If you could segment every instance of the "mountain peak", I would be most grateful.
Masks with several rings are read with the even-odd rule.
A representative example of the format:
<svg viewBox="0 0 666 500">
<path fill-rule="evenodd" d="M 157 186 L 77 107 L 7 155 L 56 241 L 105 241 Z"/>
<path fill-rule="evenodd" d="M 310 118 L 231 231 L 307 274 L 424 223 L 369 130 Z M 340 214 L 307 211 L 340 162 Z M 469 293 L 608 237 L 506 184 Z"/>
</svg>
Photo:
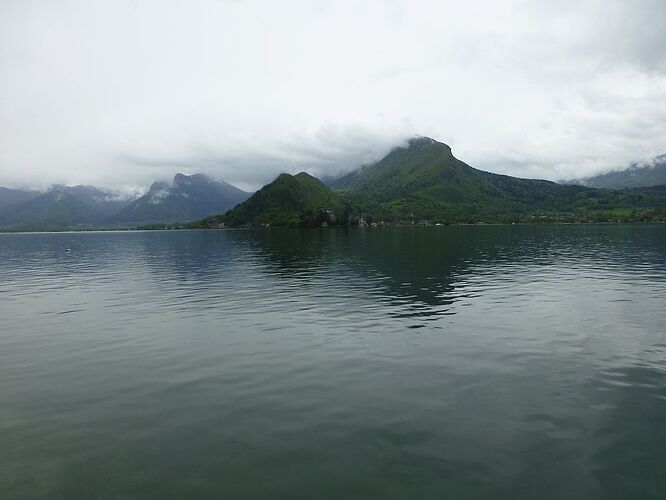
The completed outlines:
<svg viewBox="0 0 666 500">
<path fill-rule="evenodd" d="M 169 187 L 168 183 L 161 181 L 154 181 L 150 186 L 148 192 L 159 190 L 169 189 Z"/>
<path fill-rule="evenodd" d="M 294 177 L 301 179 L 317 179 L 308 173 L 303 171 L 295 175 Z"/>
<path fill-rule="evenodd" d="M 430 137 L 417 135 L 415 136 L 409 140 L 409 144 L 412 145 L 423 145 L 436 143 L 438 141 L 436 141 Z"/>
<path fill-rule="evenodd" d="M 191 175 L 187 175 L 182 173 L 177 173 L 173 179 L 173 187 L 179 187 L 185 185 L 189 185 L 195 183 L 207 183 L 212 181 L 206 175 L 198 173 Z"/>
<path fill-rule="evenodd" d="M 180 172 L 174 176 L 172 183 L 164 182 L 154 182 L 146 194 L 133 202 L 115 216 L 115 223 L 157 223 L 190 220 L 224 211 L 247 199 L 249 194 L 225 182 L 213 180 L 202 174 L 187 175 Z"/>
<path fill-rule="evenodd" d="M 280 174 L 275 180 L 255 193 L 247 200 L 223 215 L 224 222 L 232 226 L 269 224 L 276 226 L 296 226 L 301 225 L 310 226 L 316 223 L 312 217 L 320 210 L 332 211 L 336 210 L 340 212 L 342 205 L 340 198 L 332 192 L 318 179 L 305 172 L 301 172 L 295 175 L 284 173 Z"/>
<path fill-rule="evenodd" d="M 424 148 L 436 145 L 437 146 L 442 146 L 450 151 L 452 149 L 447 144 L 437 141 L 429 137 L 425 136 L 420 136 L 418 135 L 408 140 L 408 144 L 406 149 L 415 149 Z"/>
</svg>

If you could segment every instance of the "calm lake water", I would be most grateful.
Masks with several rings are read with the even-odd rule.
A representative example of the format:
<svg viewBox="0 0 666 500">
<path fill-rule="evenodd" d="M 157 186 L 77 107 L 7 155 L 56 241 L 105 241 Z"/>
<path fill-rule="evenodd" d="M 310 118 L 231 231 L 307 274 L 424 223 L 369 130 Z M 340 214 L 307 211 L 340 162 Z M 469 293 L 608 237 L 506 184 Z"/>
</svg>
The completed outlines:
<svg viewBox="0 0 666 500">
<path fill-rule="evenodd" d="M 663 498 L 666 493 L 666 225 L 591 226 L 438 227 L 353 230 L 0 234 L 0 499 L 262 498 L 364 499 L 483 498 Z"/>
</svg>

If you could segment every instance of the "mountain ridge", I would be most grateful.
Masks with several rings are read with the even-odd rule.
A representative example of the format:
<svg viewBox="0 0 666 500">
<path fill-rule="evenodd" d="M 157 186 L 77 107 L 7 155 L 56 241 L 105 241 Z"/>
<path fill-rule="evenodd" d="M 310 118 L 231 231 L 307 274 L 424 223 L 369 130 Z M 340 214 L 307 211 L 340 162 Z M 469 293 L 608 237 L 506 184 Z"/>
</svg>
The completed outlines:
<svg viewBox="0 0 666 500">
<path fill-rule="evenodd" d="M 405 223 L 436 221 L 449 223 L 508 222 L 613 220 L 635 218 L 660 217 L 666 206 L 666 197 L 661 190 L 628 190 L 616 191 L 602 190 L 573 185 L 562 185 L 547 180 L 518 178 L 479 170 L 456 158 L 448 145 L 427 137 L 415 137 L 403 146 L 396 147 L 380 160 L 357 169 L 329 182 L 329 187 L 345 201 L 349 221 L 350 211 L 368 221 L 383 221 Z"/>
<path fill-rule="evenodd" d="M 268 225 L 309 227 L 327 224 L 351 224 L 374 221 L 407 224 L 432 221 L 447 223 L 506 222 L 531 222 L 538 221 L 571 222 L 595 220 L 662 220 L 666 211 L 666 185 L 619 190 L 599 189 L 573 184 L 560 184 L 546 180 L 518 178 L 479 170 L 456 158 L 448 145 L 426 137 L 415 137 L 378 160 L 325 183 L 305 172 L 294 175 L 281 174 L 254 194 L 247 193 L 223 181 L 215 181 L 202 174 L 176 174 L 171 182 L 154 182 L 145 194 L 133 200 L 119 200 L 109 192 L 90 186 L 54 186 L 45 193 L 22 193 L 15 190 L 0 190 L 0 225 L 6 228 L 32 229 L 155 226 L 193 221 L 188 227 L 207 227 L 224 223 L 231 227 Z M 3 193 L 9 208 L 2 209 Z"/>
<path fill-rule="evenodd" d="M 215 181 L 202 174 L 187 175 L 178 173 L 173 179 L 172 183 L 154 182 L 146 194 L 135 198 L 125 198 L 113 192 L 93 186 L 82 185 L 68 186 L 55 184 L 43 192 L 4 188 L 0 188 L 0 227 L 11 230 L 80 229 L 127 227 L 149 222 L 167 223 L 198 218 L 226 210 L 249 196 L 249 194 L 223 181 Z"/>
<path fill-rule="evenodd" d="M 420 137 L 410 140 L 406 147 L 397 147 L 375 164 L 351 172 L 331 183 L 332 190 L 344 193 L 381 217 L 392 218 L 413 214 L 417 217 L 447 216 L 453 218 L 484 216 L 498 212 L 517 213 L 533 210 L 560 211 L 575 203 L 577 196 L 586 190 L 578 186 L 562 186 L 550 181 L 534 179 L 525 179 L 483 171 L 470 166 L 455 157 L 448 145 L 429 138 Z M 370 208 L 373 204 L 382 209 Z"/>
<path fill-rule="evenodd" d="M 0 220 L 0 224 L 6 227 L 16 227 L 33 228 L 90 227 L 99 224 L 123 207 L 126 201 L 115 199 L 110 192 L 91 186 L 78 185 L 72 186 L 54 185 L 47 191 L 14 206 L 10 210 L 6 210 Z"/>
<path fill-rule="evenodd" d="M 622 170 L 615 170 L 601 174 L 580 179 L 569 180 L 564 182 L 566 184 L 577 184 L 589 187 L 616 189 L 620 189 L 642 187 L 648 187 L 660 185 L 666 185 L 666 154 L 656 156 L 651 162 L 643 163 L 634 163 Z"/>
<path fill-rule="evenodd" d="M 174 176 L 171 184 L 163 182 L 154 182 L 150 187 L 147 193 L 130 203 L 115 215 L 109 222 L 117 224 L 140 224 L 170 222 L 178 222 L 192 220 L 228 210 L 249 197 L 250 193 L 243 191 L 224 181 L 216 181 L 202 174 L 187 175 L 179 173 Z"/>
</svg>

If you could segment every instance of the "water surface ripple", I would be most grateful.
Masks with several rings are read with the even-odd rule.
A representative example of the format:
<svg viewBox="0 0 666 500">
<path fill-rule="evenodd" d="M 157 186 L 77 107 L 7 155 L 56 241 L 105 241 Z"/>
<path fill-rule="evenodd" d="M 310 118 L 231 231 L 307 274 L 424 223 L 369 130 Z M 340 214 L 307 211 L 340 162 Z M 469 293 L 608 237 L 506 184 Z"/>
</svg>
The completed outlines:
<svg viewBox="0 0 666 500">
<path fill-rule="evenodd" d="M 382 498 L 664 498 L 666 478 L 666 225 L 610 226 L 506 226 L 307 231 L 241 231 L 0 234 L 0 499 L 156 498 Z"/>
</svg>

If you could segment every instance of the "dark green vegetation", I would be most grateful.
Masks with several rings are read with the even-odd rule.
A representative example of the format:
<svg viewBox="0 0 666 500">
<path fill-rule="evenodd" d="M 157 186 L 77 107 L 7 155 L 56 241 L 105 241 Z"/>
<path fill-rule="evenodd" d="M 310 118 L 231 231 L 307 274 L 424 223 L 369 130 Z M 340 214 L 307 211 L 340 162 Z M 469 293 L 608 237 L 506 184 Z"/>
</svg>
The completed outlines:
<svg viewBox="0 0 666 500">
<path fill-rule="evenodd" d="M 642 211 L 666 207 L 666 200 L 661 193 L 630 191 L 619 192 L 593 189 L 574 185 L 561 185 L 550 181 L 518 178 L 486 172 L 473 168 L 454 157 L 449 146 L 427 138 L 411 140 L 407 147 L 395 149 L 378 163 L 355 171 L 331 183 L 331 187 L 358 201 L 363 211 L 374 219 L 393 220 L 415 220 L 430 219 L 434 221 L 459 222 L 517 222 L 544 218 L 550 220 L 576 220 L 596 217 L 601 213 L 613 216 L 631 214 L 633 210 Z"/>
<path fill-rule="evenodd" d="M 352 209 L 345 200 L 325 186 L 321 181 L 305 172 L 296 175 L 282 174 L 247 200 L 221 216 L 210 217 L 196 223 L 193 227 L 208 227 L 222 223 L 232 227 L 245 226 L 259 226 L 263 225 L 312 227 L 323 223 L 332 224 L 347 224 L 348 216 Z"/>
<path fill-rule="evenodd" d="M 633 164 L 627 169 L 620 171 L 614 171 L 599 175 L 569 182 L 590 187 L 616 189 L 647 187 L 662 185 L 666 185 L 666 155 L 659 155 L 649 165 L 641 164 Z"/>
<path fill-rule="evenodd" d="M 317 226 L 324 220 L 329 224 L 353 224 L 359 221 L 406 224 L 451 223 L 467 223 L 649 221 L 666 218 L 666 186 L 626 190 L 604 190 L 575 185 L 562 185 L 551 181 L 517 178 L 478 170 L 455 158 L 449 146 L 427 138 L 412 139 L 407 146 L 395 149 L 377 163 L 359 169 L 328 183 L 330 190 L 316 179 L 304 173 L 293 176 L 283 174 L 244 203 L 225 214 L 197 222 L 193 227 L 213 227 L 222 223 L 231 227 L 264 225 L 285 226 Z M 322 215 L 332 212 L 336 216 L 332 222 Z"/>
</svg>

